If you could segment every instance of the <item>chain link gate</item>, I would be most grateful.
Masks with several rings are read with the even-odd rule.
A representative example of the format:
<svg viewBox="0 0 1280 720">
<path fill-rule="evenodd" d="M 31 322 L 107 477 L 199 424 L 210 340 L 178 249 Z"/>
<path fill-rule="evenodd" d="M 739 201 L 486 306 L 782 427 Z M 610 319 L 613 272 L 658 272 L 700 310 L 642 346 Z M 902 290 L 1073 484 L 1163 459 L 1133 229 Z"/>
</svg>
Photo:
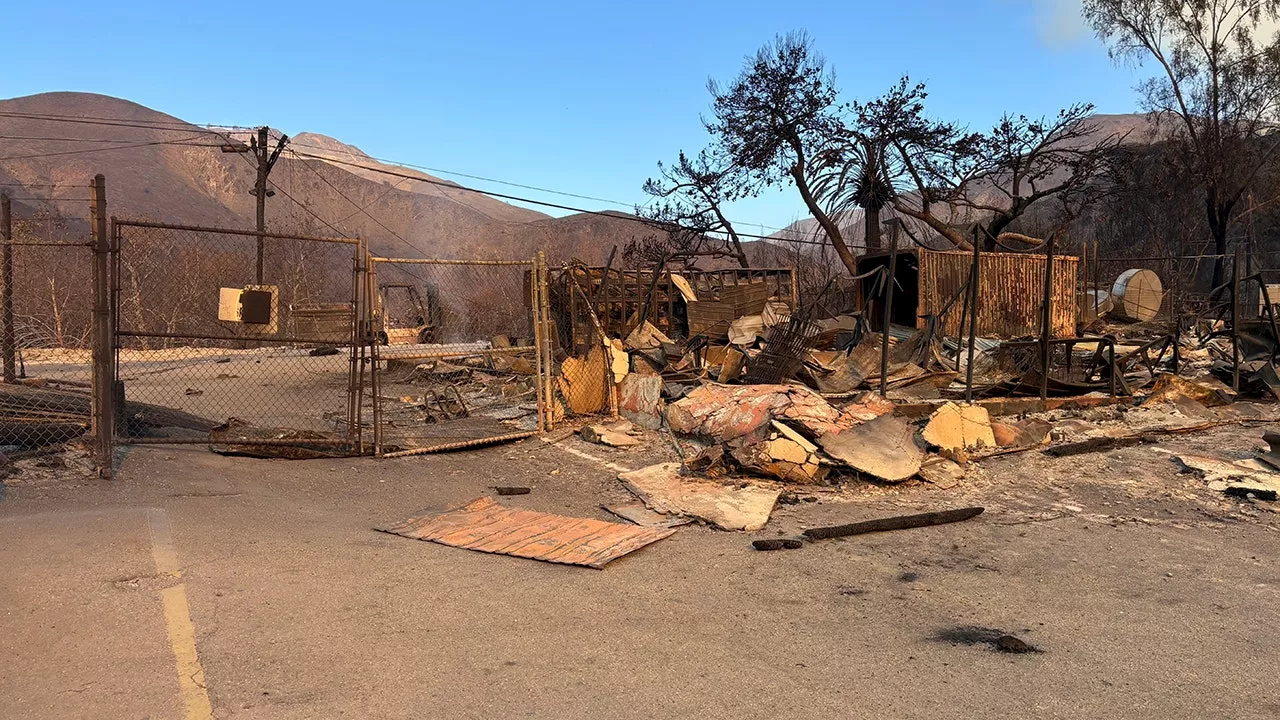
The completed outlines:
<svg viewBox="0 0 1280 720">
<path fill-rule="evenodd" d="M 474 447 L 532 436 L 548 427 L 547 405 L 549 369 L 545 262 L 540 256 L 527 260 L 447 260 L 373 257 L 366 278 L 373 357 L 369 401 L 374 426 L 373 445 L 378 456 L 394 457 Z"/>
<path fill-rule="evenodd" d="M 212 443 L 218 450 L 239 454 L 296 457 L 338 456 L 364 453 L 359 401 L 368 347 L 363 340 L 365 251 L 360 239 L 304 236 L 112 219 L 112 290 L 114 317 L 116 436 L 125 443 Z"/>
</svg>

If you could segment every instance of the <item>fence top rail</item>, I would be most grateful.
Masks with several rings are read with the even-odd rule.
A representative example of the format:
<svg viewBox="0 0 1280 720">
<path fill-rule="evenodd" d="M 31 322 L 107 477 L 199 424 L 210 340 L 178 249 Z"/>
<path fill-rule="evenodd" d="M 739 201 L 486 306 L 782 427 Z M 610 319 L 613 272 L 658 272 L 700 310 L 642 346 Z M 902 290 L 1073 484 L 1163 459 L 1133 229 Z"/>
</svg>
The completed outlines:
<svg viewBox="0 0 1280 720">
<path fill-rule="evenodd" d="M 268 231 L 260 233 L 252 229 L 242 229 L 193 225 L 187 225 L 130 219 L 123 219 L 112 217 L 112 223 L 117 226 L 121 226 L 199 232 L 256 237 L 261 236 L 269 239 L 294 240 L 355 245 L 360 243 L 359 238 L 324 237 L 278 233 Z"/>
<path fill-rule="evenodd" d="M 50 241 L 46 242 L 36 241 L 22 241 L 6 242 L 0 241 L 0 245 L 14 247 L 90 247 L 94 244 L 91 242 L 64 242 Z"/>
<path fill-rule="evenodd" d="M 370 258 L 375 263 L 398 264 L 441 265 L 466 265 L 489 266 L 531 266 L 535 263 L 533 259 L 521 260 L 439 259 L 409 258 L 395 258 L 374 256 Z"/>
</svg>

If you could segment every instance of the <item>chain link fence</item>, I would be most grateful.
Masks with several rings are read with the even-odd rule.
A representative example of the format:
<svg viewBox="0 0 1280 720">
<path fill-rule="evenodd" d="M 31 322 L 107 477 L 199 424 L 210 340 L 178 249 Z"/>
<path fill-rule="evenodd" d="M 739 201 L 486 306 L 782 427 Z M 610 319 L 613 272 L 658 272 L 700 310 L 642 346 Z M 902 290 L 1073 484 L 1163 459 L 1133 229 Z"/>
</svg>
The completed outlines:
<svg viewBox="0 0 1280 720">
<path fill-rule="evenodd" d="M 4 231 L 5 240 L 0 263 L 3 292 L 0 296 L 0 366 L 4 375 L 0 390 L 0 451 L 11 458 L 76 441 L 90 431 L 92 415 L 92 365 L 91 332 L 93 320 L 92 267 L 86 232 L 68 227 L 64 222 L 39 217 L 11 220 L 6 206 L 5 219 L 12 222 Z"/>
<path fill-rule="evenodd" d="M 380 455 L 391 457 L 478 446 L 533 435 L 548 426 L 545 373 L 545 272 L 538 258 L 527 260 L 448 260 L 375 257 L 367 277 L 373 355 L 371 392 L 360 409 L 373 415 L 375 449 Z"/>
<path fill-rule="evenodd" d="M 261 447 L 293 445 L 310 449 L 310 454 L 349 454 L 363 451 L 356 403 L 363 354 L 359 326 L 364 251 L 360 240 L 272 234 L 116 219 L 113 225 L 117 422 L 117 433 L 128 442 L 213 443 L 244 454 L 262 454 Z"/>
</svg>

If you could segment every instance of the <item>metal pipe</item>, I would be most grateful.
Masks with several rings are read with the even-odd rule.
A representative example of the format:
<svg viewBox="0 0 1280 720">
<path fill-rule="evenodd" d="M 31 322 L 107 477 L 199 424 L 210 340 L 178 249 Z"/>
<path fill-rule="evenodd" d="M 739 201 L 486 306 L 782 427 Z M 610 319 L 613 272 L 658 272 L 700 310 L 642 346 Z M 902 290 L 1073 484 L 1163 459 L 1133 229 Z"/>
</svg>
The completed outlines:
<svg viewBox="0 0 1280 720">
<path fill-rule="evenodd" d="M 370 341 L 370 386 L 374 433 L 373 439 L 375 456 L 382 456 L 382 410 L 380 363 L 380 346 L 375 331 Z M 377 302 L 378 298 L 376 291 L 376 264 L 371 264 L 371 272 L 366 275 L 366 295 Z"/>
<path fill-rule="evenodd" d="M 537 350 L 537 345 L 532 346 L 515 346 L 507 348 L 491 348 L 471 350 L 443 350 L 431 352 L 400 354 L 392 352 L 385 355 L 379 355 L 385 360 L 413 360 L 436 359 L 454 357 L 487 356 L 519 353 Z"/>
<path fill-rule="evenodd" d="M 314 445 L 319 446 L 351 446 L 347 439 L 332 439 L 328 438 L 308 439 L 269 438 L 251 439 L 233 439 L 215 440 L 210 437 L 196 438 L 152 437 L 130 437 L 130 444 L 157 444 L 176 445 L 189 444 L 229 445 L 294 446 Z"/>
<path fill-rule="evenodd" d="M 1046 251 L 1046 265 L 1042 303 L 1042 320 L 1040 349 L 1041 353 L 1041 368 L 1040 399 L 1045 400 L 1048 394 L 1048 382 L 1051 356 L 1049 343 L 1052 315 L 1053 268 L 1056 233 L 1052 233 L 1048 239 Z"/>
<path fill-rule="evenodd" d="M 538 432 L 545 432 L 547 428 L 545 389 L 542 379 L 543 375 L 543 358 L 542 354 L 543 340 L 543 329 L 540 319 L 540 300 L 537 257 L 535 256 L 530 271 L 529 281 L 530 289 L 530 310 L 532 315 L 533 333 L 535 349 L 535 376 L 536 398 L 538 414 Z"/>
<path fill-rule="evenodd" d="M 506 435 L 466 440 L 423 448 L 417 448 L 387 453 L 381 457 L 388 458 L 406 457 L 494 444 L 528 438 L 539 434 L 535 431 L 524 431 Z"/>
<path fill-rule="evenodd" d="M 193 340 L 251 342 L 282 344 L 305 344 L 329 346 L 334 346 L 332 338 L 319 339 L 315 338 L 299 338 L 284 336 L 254 336 L 250 335 L 234 336 L 169 333 L 147 332 L 127 330 L 118 330 L 117 335 L 123 337 L 172 339 L 177 340 Z"/>
<path fill-rule="evenodd" d="M 12 242 L 12 241 L 5 244 L 15 247 L 88 247 L 92 248 L 94 246 L 93 242 L 79 243 L 57 242 L 27 241 L 22 241 Z"/>
<path fill-rule="evenodd" d="M 545 395 L 548 406 L 548 430 L 553 429 L 555 421 L 555 409 L 557 405 L 553 392 L 552 376 L 554 371 L 554 361 L 553 352 L 554 344 L 557 340 L 556 329 L 550 314 L 549 289 L 549 271 L 545 251 L 539 250 L 537 256 L 537 266 L 539 270 L 540 300 L 543 329 L 543 347 L 544 359 L 543 363 L 544 373 L 542 379 L 546 387 Z"/>
<path fill-rule="evenodd" d="M 1233 274 L 1231 286 L 1232 299 L 1231 312 L 1231 320 L 1233 391 L 1239 392 L 1240 380 L 1239 322 L 1241 314 L 1240 282 L 1241 276 L 1241 264 L 1240 247 L 1237 243 L 1233 264 Z"/>
<path fill-rule="evenodd" d="M 512 260 L 508 261 L 498 260 L 477 260 L 443 259 L 399 258 L 390 258 L 376 256 L 372 258 L 374 262 L 382 263 L 432 265 L 493 266 L 530 266 L 532 262 L 525 260 Z"/>
<path fill-rule="evenodd" d="M 260 234 L 255 230 L 245 230 L 194 225 L 180 225 L 129 219 L 116 221 L 121 225 L 134 227 L 209 233 L 256 237 Z M 262 235 L 268 239 L 299 240 L 342 244 L 359 245 L 359 238 L 349 238 L 321 237 L 267 232 Z"/>
<path fill-rule="evenodd" d="M 978 316 L 978 306 L 980 270 L 980 251 L 979 230 L 975 225 L 973 233 L 973 258 L 970 276 L 971 287 L 971 298 L 969 344 L 967 352 L 965 403 L 972 404 L 973 376 L 973 364 L 976 340 L 976 332 Z"/>
</svg>

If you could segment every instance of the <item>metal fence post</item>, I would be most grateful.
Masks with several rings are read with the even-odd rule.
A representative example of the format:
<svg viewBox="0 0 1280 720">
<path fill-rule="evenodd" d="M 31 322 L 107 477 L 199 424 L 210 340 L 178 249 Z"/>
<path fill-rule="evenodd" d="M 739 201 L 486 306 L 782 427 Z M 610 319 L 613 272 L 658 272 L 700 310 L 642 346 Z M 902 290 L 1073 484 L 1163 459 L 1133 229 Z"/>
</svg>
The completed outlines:
<svg viewBox="0 0 1280 720">
<path fill-rule="evenodd" d="M 883 322 L 881 344 L 879 394 L 884 398 L 887 394 L 887 381 L 889 358 L 889 332 L 891 324 L 894 287 L 896 282 L 897 247 L 899 225 L 895 223 L 892 227 L 891 240 L 891 246 L 883 312 Z"/>
<path fill-rule="evenodd" d="M 1047 400 L 1050 365 L 1050 342 L 1052 318 L 1053 270 L 1056 232 L 1048 237 L 1046 255 L 1046 267 L 1044 283 L 1044 293 L 1042 305 L 1041 357 L 1040 400 Z"/>
<path fill-rule="evenodd" d="M 93 269 L 94 299 L 92 365 L 92 420 L 97 470 L 100 477 L 111 478 L 113 469 L 113 411 L 114 407 L 112 387 L 114 379 L 112 370 L 113 346 L 110 282 L 111 241 L 107 229 L 105 178 L 101 173 L 93 178 L 91 189 L 91 225 L 93 237 Z"/>
<path fill-rule="evenodd" d="M 1236 244 L 1233 261 L 1233 272 L 1231 284 L 1231 325 L 1233 380 L 1233 390 L 1238 392 L 1240 385 L 1240 371 L 1239 324 L 1241 317 L 1241 267 L 1242 269 L 1240 246 Z"/>
<path fill-rule="evenodd" d="M 965 390 L 965 402 L 971 405 L 973 401 L 973 365 L 977 331 L 980 270 L 980 242 L 979 229 L 975 226 L 973 233 L 973 253 L 972 268 L 970 273 L 971 293 L 970 322 L 968 338 Z"/>
</svg>

